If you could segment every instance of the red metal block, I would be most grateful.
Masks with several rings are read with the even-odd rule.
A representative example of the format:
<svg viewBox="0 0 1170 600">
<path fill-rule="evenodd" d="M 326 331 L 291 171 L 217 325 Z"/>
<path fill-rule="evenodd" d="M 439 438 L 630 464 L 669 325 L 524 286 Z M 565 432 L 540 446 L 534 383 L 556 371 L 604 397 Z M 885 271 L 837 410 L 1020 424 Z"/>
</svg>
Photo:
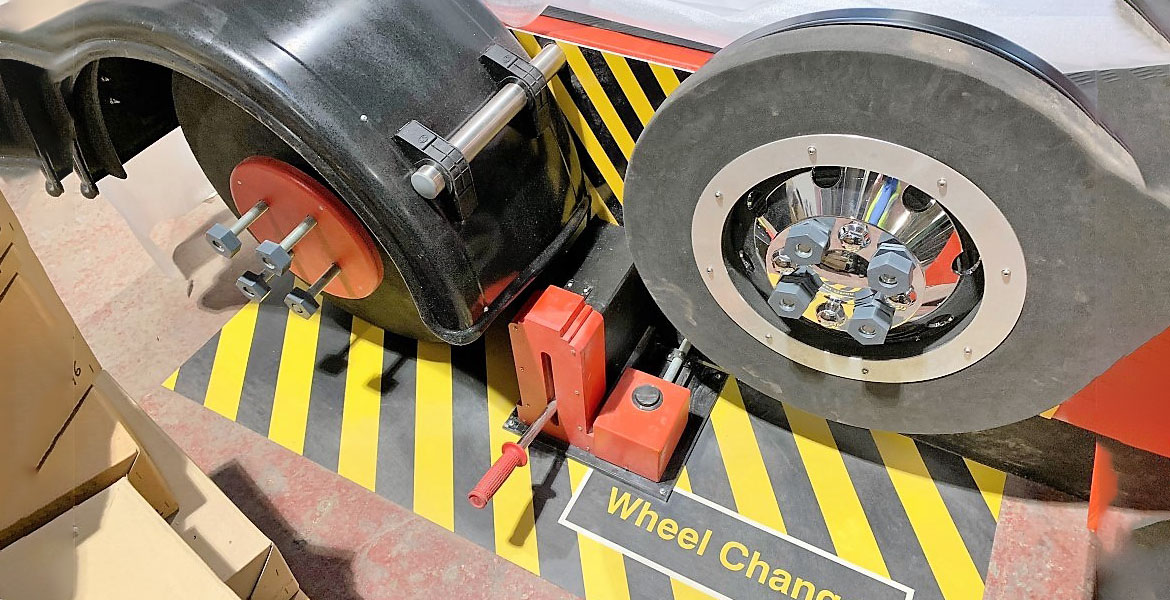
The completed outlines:
<svg viewBox="0 0 1170 600">
<path fill-rule="evenodd" d="M 1055 418 L 1147 451 L 1170 457 L 1170 393 L 1167 385 L 1166 366 L 1170 351 L 1170 329 L 1160 333 L 1131 354 L 1124 357 L 1057 409 Z"/>
<path fill-rule="evenodd" d="M 520 420 L 530 424 L 536 420 L 553 397 L 560 399 L 556 415 L 542 431 L 586 450 L 593 447 L 592 423 L 600 408 L 605 392 L 605 345 L 603 319 L 580 295 L 551 285 L 522 311 L 509 328 L 521 397 L 517 411 Z"/>
<path fill-rule="evenodd" d="M 594 453 L 601 458 L 654 481 L 659 481 L 675 449 L 687 422 L 690 404 L 690 390 L 636 369 L 627 369 L 619 380 L 594 424 Z M 635 391 L 644 386 L 656 389 L 660 395 L 659 404 L 653 408 L 645 408 L 634 400 Z"/>
</svg>

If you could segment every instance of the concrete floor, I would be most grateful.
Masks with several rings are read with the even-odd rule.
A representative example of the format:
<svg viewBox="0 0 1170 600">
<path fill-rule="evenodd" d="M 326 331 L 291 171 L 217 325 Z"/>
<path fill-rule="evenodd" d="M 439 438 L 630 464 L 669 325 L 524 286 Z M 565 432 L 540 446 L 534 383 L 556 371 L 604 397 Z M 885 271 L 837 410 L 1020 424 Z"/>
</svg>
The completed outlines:
<svg viewBox="0 0 1170 600">
<path fill-rule="evenodd" d="M 167 277 L 140 246 L 117 211 L 102 199 L 87 200 L 72 191 L 56 199 L 44 195 L 42 179 L 33 171 L 1 171 L 2 190 L 17 213 L 54 284 L 101 362 L 282 550 L 307 593 L 316 600 L 370 598 L 425 598 L 441 593 L 451 598 L 572 598 L 559 588 L 382 498 L 159 386 L 160 382 L 217 331 L 244 302 L 232 283 L 254 258 L 248 247 L 231 263 L 215 255 L 200 238 L 210 222 L 231 220 L 219 198 L 201 204 L 187 215 L 158 225 L 152 237 L 169 249 L 183 278 Z M 1115 552 L 1138 515 L 1111 513 L 1100 539 L 1085 531 L 1085 506 L 1032 484 L 1011 477 L 992 554 L 985 599 L 1045 598 L 1077 600 L 1091 598 L 1098 554 Z"/>
</svg>

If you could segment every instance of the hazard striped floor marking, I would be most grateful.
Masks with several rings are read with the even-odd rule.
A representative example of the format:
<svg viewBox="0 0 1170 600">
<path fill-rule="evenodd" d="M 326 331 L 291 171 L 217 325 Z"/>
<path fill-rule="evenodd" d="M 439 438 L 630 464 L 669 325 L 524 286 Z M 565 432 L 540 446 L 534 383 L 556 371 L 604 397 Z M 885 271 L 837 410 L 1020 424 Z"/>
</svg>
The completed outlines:
<svg viewBox="0 0 1170 600">
<path fill-rule="evenodd" d="M 500 445 L 517 437 L 501 428 L 519 396 L 505 329 L 492 329 L 484 341 L 463 348 L 416 342 L 385 333 L 327 304 L 314 320 L 299 319 L 277 302 L 247 306 L 164 383 L 170 388 L 286 446 L 588 600 L 698 600 L 707 596 L 555 522 L 588 467 L 537 449 L 486 510 L 476 511 L 466 503 L 466 493 L 499 452 Z M 725 389 L 677 485 L 764 524 L 782 524 L 787 533 L 916 589 L 915 599 L 949 600 L 980 597 L 1005 479 L 1001 472 L 898 435 L 843 426 L 766 399 L 731 380 Z"/>
<path fill-rule="evenodd" d="M 268 434 L 270 439 L 299 454 L 303 453 L 313 375 L 315 368 L 314 360 L 317 343 L 317 335 L 320 328 L 320 312 L 309 319 L 288 319 L 281 353 L 282 359 L 278 372 L 274 396 L 274 401 Z"/>
<path fill-rule="evenodd" d="M 723 451 L 722 456 L 736 506 L 741 514 L 746 517 L 783 533 L 787 532 L 759 446 L 737 385 L 732 381 L 724 390 L 712 411 L 710 419 L 717 440 Z"/>
<path fill-rule="evenodd" d="M 224 360 L 217 361 L 210 375 L 204 399 L 204 405 L 211 410 L 231 420 L 236 420 L 239 408 L 239 400 L 242 394 L 251 343 L 258 315 L 258 304 L 249 303 L 219 333 L 217 356 L 223 356 Z"/>
<path fill-rule="evenodd" d="M 886 432 L 874 432 L 874 437 L 896 490 L 906 510 L 919 541 L 946 600 L 978 599 L 983 597 L 984 583 L 978 572 L 938 490 L 930 476 L 915 444 L 910 438 Z"/>
<path fill-rule="evenodd" d="M 495 520 L 495 545 L 498 554 L 536 574 L 540 574 L 533 502 L 532 469 L 534 460 L 527 465 L 518 467 L 496 494 L 491 506 Z M 519 393 L 506 330 L 496 328 L 486 336 L 488 424 L 492 463 L 500 457 L 502 445 L 506 442 L 514 442 L 519 439 L 516 435 L 504 429 L 504 423 L 514 409 Z"/>
<path fill-rule="evenodd" d="M 824 515 L 832 542 L 839 556 L 870 571 L 886 577 L 890 575 L 843 459 L 826 421 L 822 418 L 786 405 L 785 410 L 802 460 L 809 466 L 808 472 L 818 503 L 826 509 Z"/>
<path fill-rule="evenodd" d="M 375 490 L 379 433 L 382 364 L 384 331 L 359 318 L 352 319 L 338 460 L 338 473 L 370 490 Z"/>
<path fill-rule="evenodd" d="M 416 360 L 414 475 L 414 505 L 418 514 L 449 530 L 454 531 L 453 448 L 453 432 L 451 348 L 443 344 L 419 342 Z"/>
</svg>

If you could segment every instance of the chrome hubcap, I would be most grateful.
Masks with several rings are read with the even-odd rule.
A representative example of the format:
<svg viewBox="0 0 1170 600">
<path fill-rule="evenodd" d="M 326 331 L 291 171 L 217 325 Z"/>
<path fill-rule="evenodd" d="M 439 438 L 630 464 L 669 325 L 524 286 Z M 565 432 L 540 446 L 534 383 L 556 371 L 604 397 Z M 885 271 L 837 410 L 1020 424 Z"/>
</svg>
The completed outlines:
<svg viewBox="0 0 1170 600">
<path fill-rule="evenodd" d="M 987 356 L 1010 334 L 1023 308 L 1027 287 L 1026 266 L 1018 239 L 998 207 L 977 185 L 946 164 L 915 150 L 877 139 L 851 135 L 814 134 L 769 142 L 736 156 L 713 176 L 698 198 L 691 223 L 692 253 L 699 276 L 716 303 L 738 327 L 769 349 L 799 364 L 833 375 L 865 381 L 899 383 L 932 379 L 960 371 Z M 841 304 L 843 323 L 834 310 L 821 310 L 830 301 Z"/>
<path fill-rule="evenodd" d="M 785 253 L 787 239 L 794 226 L 815 218 L 829 225 L 830 235 L 820 261 L 808 266 L 818 275 L 822 283 L 818 299 L 838 301 L 847 315 L 851 315 L 855 301 L 878 293 L 895 311 L 893 327 L 912 321 L 924 320 L 951 296 L 962 274 L 952 271 L 952 262 L 963 249 L 952 220 L 932 197 L 895 178 L 859 168 L 819 167 L 799 172 L 780 182 L 769 191 L 756 191 L 763 199 L 757 202 L 752 245 L 762 264 L 767 265 L 768 283 L 773 288 L 783 276 L 792 273 L 797 267 Z M 896 277 L 888 273 L 878 274 L 878 286 L 871 287 L 867 269 L 883 241 L 893 241 L 902 244 L 913 257 L 910 290 L 890 293 L 887 287 L 896 284 Z M 810 309 L 804 317 L 836 330 L 842 323 L 823 319 Z M 796 260 L 811 257 L 813 250 L 805 241 L 795 245 Z"/>
</svg>

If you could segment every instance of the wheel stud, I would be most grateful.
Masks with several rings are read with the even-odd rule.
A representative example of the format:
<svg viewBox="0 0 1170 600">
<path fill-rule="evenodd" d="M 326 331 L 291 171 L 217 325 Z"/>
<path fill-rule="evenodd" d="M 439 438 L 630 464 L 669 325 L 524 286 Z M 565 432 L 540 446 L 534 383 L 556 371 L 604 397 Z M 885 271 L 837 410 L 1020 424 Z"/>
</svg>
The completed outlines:
<svg viewBox="0 0 1170 600">
<path fill-rule="evenodd" d="M 843 248 L 851 252 L 857 252 L 870 244 L 871 238 L 869 232 L 869 227 L 864 223 L 854 220 L 842 226 L 838 232 L 838 238 L 841 243 Z"/>
<path fill-rule="evenodd" d="M 284 301 L 287 307 L 294 313 L 303 318 L 309 319 L 320 310 L 320 304 L 317 298 L 325 288 L 342 272 L 335 262 L 307 289 L 303 290 L 298 288 L 294 289 L 286 296 Z"/>
<path fill-rule="evenodd" d="M 270 284 L 274 276 L 270 274 L 264 274 L 247 271 L 236 280 L 236 287 L 250 300 L 257 301 L 261 301 L 268 295 L 271 290 Z"/>
<path fill-rule="evenodd" d="M 265 213 L 268 208 L 267 202 L 259 201 L 230 226 L 225 226 L 216 222 L 205 234 L 205 238 L 215 251 L 226 258 L 231 258 L 237 254 L 242 245 L 238 235 Z"/>
<path fill-rule="evenodd" d="M 270 240 L 266 240 L 257 247 L 256 251 L 264 267 L 265 272 L 277 276 L 283 275 L 292 265 L 292 250 L 295 245 L 302 240 L 305 235 L 314 228 L 317 223 L 315 217 L 308 216 L 279 243 L 274 242 Z"/>
<path fill-rule="evenodd" d="M 846 318 L 844 308 L 844 304 L 841 300 L 834 298 L 829 298 L 816 308 L 816 315 L 818 323 L 825 327 L 834 329 L 838 328 L 845 322 Z"/>
</svg>

